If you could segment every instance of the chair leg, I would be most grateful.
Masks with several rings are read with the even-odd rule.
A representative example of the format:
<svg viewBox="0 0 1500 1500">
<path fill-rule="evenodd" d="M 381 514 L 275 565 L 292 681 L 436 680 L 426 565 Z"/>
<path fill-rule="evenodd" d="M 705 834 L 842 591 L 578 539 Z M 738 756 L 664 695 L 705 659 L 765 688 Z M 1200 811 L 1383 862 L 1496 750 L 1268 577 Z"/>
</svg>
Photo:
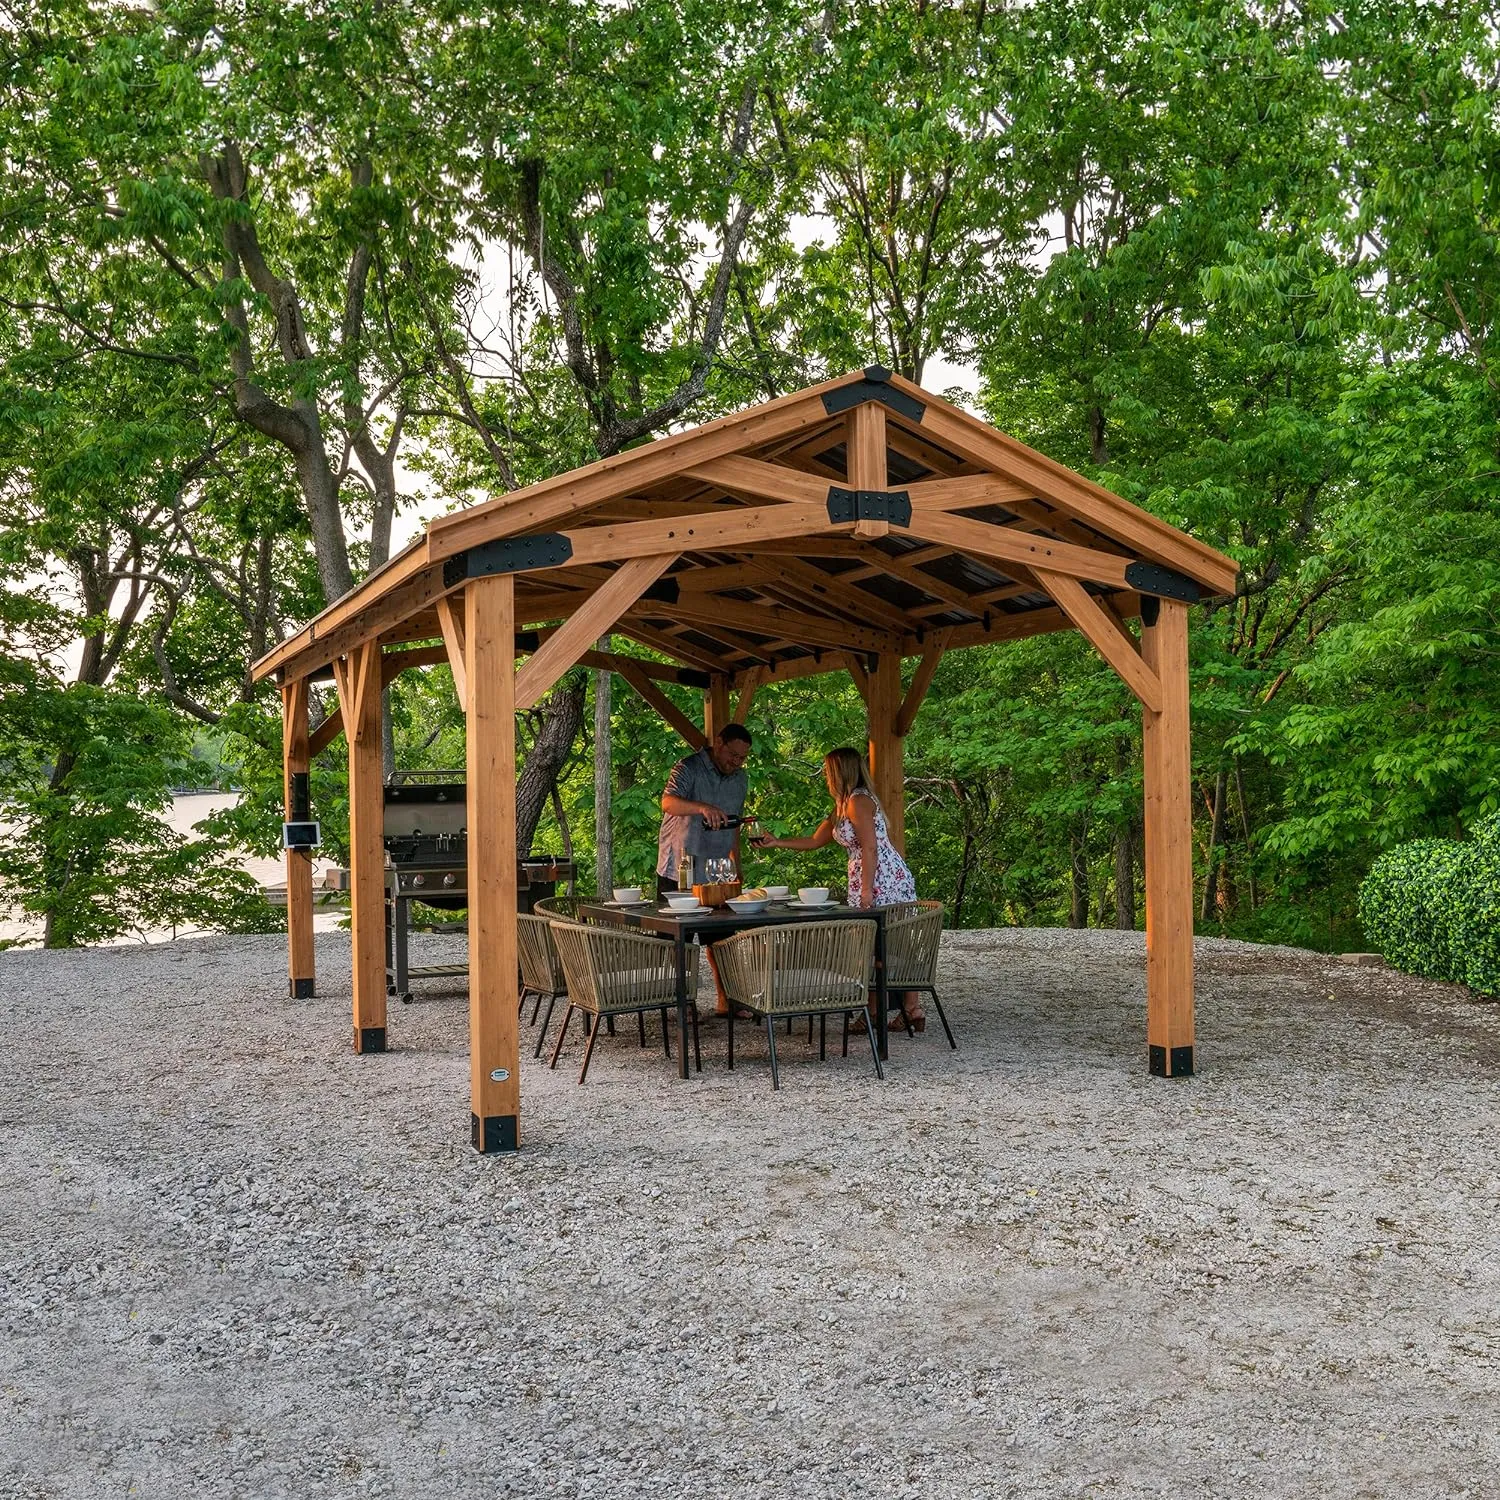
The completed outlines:
<svg viewBox="0 0 1500 1500">
<path fill-rule="evenodd" d="M 535 1002 L 529 1025 L 530 1024 L 535 1026 L 544 996 L 542 991 L 535 991 Z"/>
<path fill-rule="evenodd" d="M 644 1010 L 637 1012 L 638 1021 L 639 1043 L 641 1049 L 644 1050 L 646 1046 L 646 1037 L 644 1021 Z"/>
<path fill-rule="evenodd" d="M 734 1015 L 735 1005 L 731 1003 L 727 1017 L 727 1071 L 734 1071 Z"/>
<path fill-rule="evenodd" d="M 951 1049 L 957 1051 L 957 1045 L 940 999 L 935 987 L 929 991 Z"/>
<path fill-rule="evenodd" d="M 526 999 L 531 992 L 524 986 L 519 990 L 518 1001 L 518 1018 L 524 1016 Z"/>
<path fill-rule="evenodd" d="M 819 1039 L 819 1061 L 826 1061 L 826 1012 L 821 1012 L 818 1017 Z"/>
<path fill-rule="evenodd" d="M 696 1001 L 690 1007 L 690 1022 L 693 1034 L 694 1058 L 695 1072 L 702 1073 L 701 1051 L 699 1031 L 699 1019 Z"/>
<path fill-rule="evenodd" d="M 876 1026 L 867 1024 L 866 1030 L 878 1079 L 883 1080 L 884 1076 L 876 1039 Z"/>
<path fill-rule="evenodd" d="M 668 1011 L 667 1007 L 661 1007 L 659 1012 L 664 1050 L 667 1060 L 671 1059 Z M 643 1036 L 644 1034 L 644 1013 L 641 1013 Z"/>
<path fill-rule="evenodd" d="M 610 1036 L 616 1035 L 615 1028 L 615 1019 L 613 1014 L 609 1014 L 605 1019 L 607 1031 Z"/>
<path fill-rule="evenodd" d="M 779 1072 L 775 1040 L 775 1028 L 774 1019 L 768 1019 L 768 1023 L 766 1028 L 770 1055 L 770 1061 L 773 1083 L 773 1090 L 779 1090 Z"/>
<path fill-rule="evenodd" d="M 850 1011 L 844 1011 L 843 1016 L 842 1055 L 846 1059 L 848 1054 L 850 1027 Z"/>
<path fill-rule="evenodd" d="M 555 1005 L 556 995 L 547 996 L 547 1010 L 538 1034 L 534 1054 L 535 1059 L 540 1057 Z"/>
<path fill-rule="evenodd" d="M 586 1048 L 578 1081 L 580 1085 L 584 1083 L 589 1066 L 593 1050 L 601 1029 L 596 1016 L 594 1025 L 590 1031 L 588 1043 Z"/>
<path fill-rule="evenodd" d="M 555 1044 L 550 1059 L 549 1067 L 555 1070 L 561 1049 L 567 1034 L 568 1027 L 574 1007 L 570 1002 L 563 1016 Z"/>
<path fill-rule="evenodd" d="M 813 1039 L 814 1017 L 810 1012 L 808 1018 L 808 1042 L 810 1046 Z"/>
</svg>

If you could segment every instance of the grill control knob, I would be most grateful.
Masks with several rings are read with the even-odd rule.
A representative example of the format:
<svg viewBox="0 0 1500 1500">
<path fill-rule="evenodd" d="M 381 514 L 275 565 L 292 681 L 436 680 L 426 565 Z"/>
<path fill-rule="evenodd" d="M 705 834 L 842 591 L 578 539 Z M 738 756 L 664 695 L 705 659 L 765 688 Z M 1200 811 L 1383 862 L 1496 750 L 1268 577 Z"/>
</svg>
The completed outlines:
<svg viewBox="0 0 1500 1500">
<path fill-rule="evenodd" d="M 420 887 L 426 885 L 426 875 L 419 873 L 413 876 L 412 881 L 412 885 Z"/>
<path fill-rule="evenodd" d="M 456 884 L 456 875 L 451 872 L 444 875 L 443 880 L 444 886 L 452 886 Z"/>
</svg>

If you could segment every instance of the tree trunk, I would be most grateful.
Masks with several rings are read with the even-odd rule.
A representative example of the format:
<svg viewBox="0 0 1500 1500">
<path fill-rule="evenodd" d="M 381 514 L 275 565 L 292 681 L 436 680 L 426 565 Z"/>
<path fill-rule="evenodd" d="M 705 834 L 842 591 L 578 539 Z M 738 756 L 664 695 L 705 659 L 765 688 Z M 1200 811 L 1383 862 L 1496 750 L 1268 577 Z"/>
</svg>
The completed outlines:
<svg viewBox="0 0 1500 1500">
<path fill-rule="evenodd" d="M 529 853 L 540 818 L 581 727 L 586 693 L 586 675 L 574 672 L 568 674 L 544 701 L 540 711 L 543 724 L 517 778 L 516 797 L 517 856 L 524 859 Z"/>
<path fill-rule="evenodd" d="M 1076 929 L 1086 928 L 1088 924 L 1089 906 L 1089 884 L 1085 840 L 1076 833 L 1070 839 L 1071 855 L 1071 893 L 1069 927 Z"/>
<path fill-rule="evenodd" d="M 1120 930 L 1134 930 L 1136 926 L 1134 828 L 1128 821 L 1117 830 L 1115 841 L 1115 927 Z"/>
<path fill-rule="evenodd" d="M 1222 769 L 1217 774 L 1214 791 L 1207 869 L 1200 913 L 1201 919 L 1207 921 L 1215 912 L 1218 888 L 1219 865 L 1221 861 L 1227 789 L 1227 772 Z"/>
<path fill-rule="evenodd" d="M 1237 755 L 1235 761 L 1235 781 L 1242 831 L 1245 847 L 1245 867 L 1247 880 L 1249 905 L 1252 912 L 1256 909 L 1258 904 L 1253 862 L 1253 854 L 1247 804 L 1243 776 L 1242 764 Z"/>
<path fill-rule="evenodd" d="M 601 899 L 613 888 L 613 869 L 612 792 L 613 788 L 611 716 L 612 706 L 612 673 L 599 669 L 594 676 L 595 697 L 594 738 L 595 849 L 596 854 L 595 891 Z M 606 634 L 598 641 L 598 650 L 608 652 L 611 638 Z"/>
</svg>

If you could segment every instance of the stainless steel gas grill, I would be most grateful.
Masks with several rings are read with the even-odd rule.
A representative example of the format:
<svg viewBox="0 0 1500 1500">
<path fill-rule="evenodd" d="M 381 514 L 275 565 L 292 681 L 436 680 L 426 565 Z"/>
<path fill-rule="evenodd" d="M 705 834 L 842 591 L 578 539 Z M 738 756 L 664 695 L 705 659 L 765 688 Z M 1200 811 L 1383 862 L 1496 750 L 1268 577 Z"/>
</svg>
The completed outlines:
<svg viewBox="0 0 1500 1500">
<path fill-rule="evenodd" d="M 468 972 L 466 964 L 433 965 L 414 968 L 409 965 L 409 906 L 414 900 L 447 911 L 467 908 L 468 848 L 464 773 L 458 770 L 400 772 L 384 788 L 384 843 L 386 858 L 387 989 L 408 1004 L 412 998 L 410 981 L 422 978 L 464 978 Z M 543 856 L 518 862 L 518 910 L 530 912 L 536 900 L 555 893 L 558 881 L 573 881 L 576 870 L 572 862 Z"/>
</svg>

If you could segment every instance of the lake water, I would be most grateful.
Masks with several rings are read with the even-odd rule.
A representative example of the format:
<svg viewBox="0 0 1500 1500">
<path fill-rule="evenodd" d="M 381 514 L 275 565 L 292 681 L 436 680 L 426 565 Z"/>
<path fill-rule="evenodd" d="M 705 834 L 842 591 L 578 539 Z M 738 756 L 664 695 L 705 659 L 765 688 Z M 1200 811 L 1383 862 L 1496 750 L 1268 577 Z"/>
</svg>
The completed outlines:
<svg viewBox="0 0 1500 1500">
<path fill-rule="evenodd" d="M 213 812 L 235 805 L 239 794 L 212 792 L 186 794 L 175 797 L 167 821 L 174 830 L 185 835 L 192 834 L 195 824 Z M 282 860 L 245 854 L 238 862 L 238 866 L 264 887 L 283 886 L 286 879 Z M 0 918 L 0 939 L 40 941 L 42 923 L 17 920 L 12 912 Z M 162 929 L 116 939 L 116 943 L 159 942 L 192 935 L 204 929 L 183 927 L 174 930 Z M 336 930 L 344 914 L 339 909 L 315 908 L 315 931 Z M 334 866 L 331 860 L 314 860 L 314 886 L 320 885 L 325 871 Z"/>
</svg>

